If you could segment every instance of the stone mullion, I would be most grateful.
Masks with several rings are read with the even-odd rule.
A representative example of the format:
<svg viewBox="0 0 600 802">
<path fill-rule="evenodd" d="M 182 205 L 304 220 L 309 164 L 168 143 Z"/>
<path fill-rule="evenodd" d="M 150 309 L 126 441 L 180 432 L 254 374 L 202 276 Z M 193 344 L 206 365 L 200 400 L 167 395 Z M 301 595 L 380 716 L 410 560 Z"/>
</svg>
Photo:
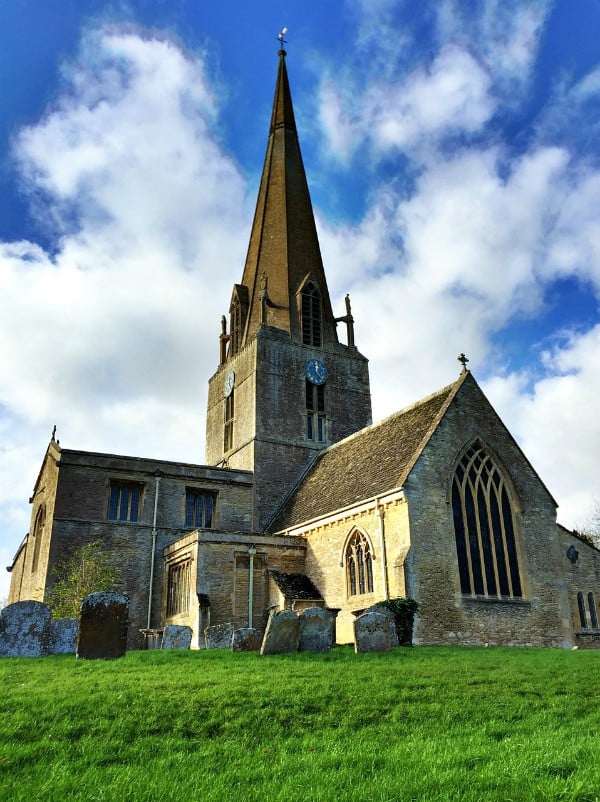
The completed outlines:
<svg viewBox="0 0 600 802">
<path fill-rule="evenodd" d="M 506 533 L 506 524 L 504 520 L 504 510 L 502 502 L 502 492 L 508 492 L 501 474 L 500 480 L 496 494 L 498 501 L 498 516 L 500 520 L 500 526 L 502 534 L 502 545 L 504 549 L 504 559 L 506 563 L 506 575 L 508 579 L 508 587 L 511 598 L 514 598 L 514 593 L 512 577 L 512 567 L 510 561 L 510 556 L 508 552 L 508 539 Z M 513 527 L 513 534 L 515 527 L 515 523 L 513 519 L 512 523 Z M 510 506 L 512 516 L 512 503 Z M 510 502 L 510 496 L 508 498 Z"/>
<path fill-rule="evenodd" d="M 491 469 L 488 475 L 488 480 L 486 490 L 486 503 L 490 544 L 495 579 L 497 591 L 497 595 L 501 596 L 501 586 L 497 560 L 496 544 L 494 534 L 494 529 L 492 515 L 492 507 L 490 501 L 490 492 L 494 492 L 495 486 L 493 482 L 493 478 L 495 471 L 495 465 L 489 460 L 491 464 Z"/>
<path fill-rule="evenodd" d="M 459 485 L 461 506 L 461 513 L 463 520 L 463 525 L 465 544 L 465 550 L 469 575 L 471 595 L 474 595 L 474 578 L 472 565 L 471 546 L 471 542 L 469 530 L 469 524 L 466 509 L 466 490 L 465 486 L 469 481 L 467 472 L 465 472 L 463 480 Z"/>
</svg>

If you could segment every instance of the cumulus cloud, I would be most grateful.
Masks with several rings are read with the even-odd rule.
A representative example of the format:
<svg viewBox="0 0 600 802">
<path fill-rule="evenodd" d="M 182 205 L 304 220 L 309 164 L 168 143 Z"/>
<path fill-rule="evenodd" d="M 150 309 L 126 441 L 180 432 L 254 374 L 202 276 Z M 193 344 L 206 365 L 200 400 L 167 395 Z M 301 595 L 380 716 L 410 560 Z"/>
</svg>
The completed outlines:
<svg viewBox="0 0 600 802">
<path fill-rule="evenodd" d="M 76 63 L 65 66 L 64 86 L 40 122 L 22 131 L 13 146 L 24 187 L 53 242 L 48 252 L 34 242 L 0 242 L 0 353 L 0 394 L 3 421 L 12 421 L 2 438 L 4 480 L 0 492 L 3 521 L 26 533 L 22 501 L 30 494 L 42 451 L 56 422 L 63 446 L 203 462 L 203 415 L 207 376 L 217 367 L 219 319 L 242 265 L 249 223 L 244 184 L 235 162 L 222 150 L 215 131 L 219 101 L 200 56 L 192 56 L 168 40 L 105 29 L 88 33 Z M 30 465 L 29 471 L 21 469 L 17 486 L 8 465 Z"/>
<path fill-rule="evenodd" d="M 423 156 L 449 137 L 478 132 L 492 116 L 495 106 L 490 90 L 490 79 L 484 67 L 465 49 L 452 45 L 442 49 L 430 64 L 418 68 L 394 83 L 376 77 L 359 96 L 358 103 L 356 89 L 351 82 L 340 85 L 330 75 L 322 81 L 320 93 L 320 118 L 332 157 L 346 163 L 363 142 L 370 144 L 373 158 L 379 159 L 391 150 L 402 151 L 411 148 L 411 157 Z"/>
<path fill-rule="evenodd" d="M 515 374 L 507 377 L 496 376 L 485 383 L 485 388 L 495 400 L 498 411 L 507 419 L 513 421 L 525 452 L 559 503 L 558 519 L 568 525 L 574 526 L 584 519 L 593 499 L 600 496 L 597 455 L 600 444 L 600 420 L 597 413 L 597 399 L 600 392 L 600 325 L 586 332 L 565 332 L 563 337 L 543 353 L 547 374 L 530 388 L 527 376 Z"/>
<path fill-rule="evenodd" d="M 498 90 L 502 92 L 506 100 L 515 100 L 514 93 L 523 91 L 529 82 L 539 47 L 540 39 L 545 23 L 553 5 L 552 0 L 483 0 L 476 9 L 468 7 L 456 0 L 442 0 L 437 9 L 438 37 L 443 42 L 456 40 L 463 41 L 467 38 L 488 66 Z"/>
</svg>

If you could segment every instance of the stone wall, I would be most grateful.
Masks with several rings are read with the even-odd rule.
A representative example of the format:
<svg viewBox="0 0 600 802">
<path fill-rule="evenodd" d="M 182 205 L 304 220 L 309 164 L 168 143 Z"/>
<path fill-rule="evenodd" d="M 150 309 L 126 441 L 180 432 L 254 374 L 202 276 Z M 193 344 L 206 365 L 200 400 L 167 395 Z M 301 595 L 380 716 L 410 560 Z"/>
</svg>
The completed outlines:
<svg viewBox="0 0 600 802">
<path fill-rule="evenodd" d="M 600 610 L 598 606 L 600 601 L 600 551 L 577 538 L 565 529 L 558 527 L 561 563 L 565 574 L 570 608 L 571 625 L 575 634 L 576 644 L 579 648 L 600 648 L 600 626 L 594 624 L 592 608 L 596 611 L 596 619 L 600 624 Z M 583 610 L 584 625 L 578 602 L 578 594 L 580 594 Z"/>
<path fill-rule="evenodd" d="M 191 588 L 190 606 L 188 614 L 170 618 L 166 616 L 166 603 L 167 581 L 164 582 L 163 618 L 168 623 L 184 624 L 193 628 L 193 648 L 202 648 L 203 637 L 198 600 L 198 593 L 210 600 L 210 626 L 232 623 L 237 628 L 248 626 L 249 601 L 249 546 L 255 546 L 253 585 L 253 627 L 264 630 L 270 604 L 268 567 L 285 572 L 304 573 L 306 545 L 302 539 L 257 534 L 225 533 L 199 531 L 188 535 L 164 549 L 164 558 L 167 572 L 170 564 L 189 556 L 193 563 L 192 570 L 195 586 Z"/>
<path fill-rule="evenodd" d="M 51 536 L 55 506 L 56 491 L 59 477 L 58 462 L 60 458 L 60 449 L 55 442 L 51 442 L 48 448 L 30 500 L 32 505 L 30 531 L 11 571 L 11 583 L 8 602 L 13 603 L 22 600 L 32 600 L 43 601 L 47 582 L 51 578 L 49 560 L 51 545 Z M 45 511 L 45 522 L 41 530 L 36 531 L 36 522 L 41 511 Z"/>
<path fill-rule="evenodd" d="M 557 535 L 555 502 L 475 382 L 469 375 L 415 465 L 405 485 L 405 492 L 409 507 L 411 547 L 407 561 L 407 593 L 419 602 L 415 641 L 419 643 L 443 643 L 552 646 L 569 646 L 573 644 L 569 605 L 564 576 L 564 564 Z M 456 462 L 465 448 L 478 437 L 512 481 L 517 530 L 516 537 L 524 597 L 517 599 L 474 598 L 461 595 L 450 492 Z"/>
<path fill-rule="evenodd" d="M 308 359 L 317 358 L 324 362 L 329 372 L 326 390 L 328 443 L 335 442 L 357 431 L 372 421 L 367 361 L 357 350 L 338 343 L 321 348 L 311 348 L 293 341 L 286 332 L 265 326 L 259 331 L 254 339 L 217 371 L 210 381 L 207 417 L 207 461 L 215 464 L 226 457 L 230 466 L 255 472 L 254 528 L 259 530 L 265 527 L 273 514 L 303 471 L 325 444 L 306 440 L 306 424 L 305 364 Z M 231 370 L 235 372 L 235 401 L 234 448 L 225 455 L 223 451 L 224 380 Z"/>
<path fill-rule="evenodd" d="M 36 573 L 31 571 L 32 550 L 31 537 L 13 567 L 10 602 L 28 598 L 43 600 L 55 581 L 52 569 L 68 551 L 99 539 L 121 575 L 119 588 L 130 597 L 130 620 L 128 648 L 138 648 L 143 644 L 138 630 L 148 626 L 148 590 L 150 578 L 153 535 L 154 503 L 159 473 L 154 572 L 150 627 L 161 625 L 163 578 L 163 550 L 190 530 L 185 528 L 186 487 L 201 489 L 216 493 L 215 527 L 244 531 L 250 528 L 253 491 L 251 476 L 246 472 L 191 465 L 65 450 L 51 445 L 33 496 L 32 529 L 41 504 L 46 504 L 46 524 Z M 138 522 L 107 520 L 111 480 L 134 483 L 141 488 L 141 504 Z"/>
<path fill-rule="evenodd" d="M 355 615 L 381 599 L 405 597 L 404 564 L 410 543 L 407 506 L 400 491 L 384 497 L 357 505 L 350 509 L 327 517 L 312 525 L 296 530 L 306 538 L 308 545 L 306 563 L 306 572 L 322 593 L 327 607 L 340 609 L 336 623 L 336 635 L 338 643 L 353 642 Z M 362 531 L 368 539 L 372 550 L 373 592 L 364 594 L 352 595 L 348 586 L 345 560 L 346 544 L 356 530 Z M 386 543 L 382 547 L 382 533 Z"/>
</svg>

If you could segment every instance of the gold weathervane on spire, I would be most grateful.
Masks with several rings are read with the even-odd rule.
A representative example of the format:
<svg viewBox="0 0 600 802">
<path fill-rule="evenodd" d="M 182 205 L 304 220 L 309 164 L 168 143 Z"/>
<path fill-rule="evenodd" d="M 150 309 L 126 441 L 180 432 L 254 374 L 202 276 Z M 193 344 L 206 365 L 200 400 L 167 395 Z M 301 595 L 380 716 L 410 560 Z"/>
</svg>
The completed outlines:
<svg viewBox="0 0 600 802">
<path fill-rule="evenodd" d="M 280 44 L 280 49 L 282 50 L 284 49 L 284 45 L 287 44 L 287 40 L 285 39 L 288 29 L 287 27 L 283 27 L 279 34 L 276 37 Z"/>
</svg>

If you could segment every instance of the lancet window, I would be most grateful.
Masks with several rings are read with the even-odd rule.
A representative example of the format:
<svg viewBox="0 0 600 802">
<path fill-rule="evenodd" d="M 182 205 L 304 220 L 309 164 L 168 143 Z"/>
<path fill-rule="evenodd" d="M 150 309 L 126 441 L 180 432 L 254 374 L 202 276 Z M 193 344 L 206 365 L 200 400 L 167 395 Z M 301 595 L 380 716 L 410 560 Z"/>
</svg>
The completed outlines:
<svg viewBox="0 0 600 802">
<path fill-rule="evenodd" d="M 319 442 L 326 442 L 327 438 L 327 433 L 325 403 L 325 387 L 322 385 L 315 385 L 307 380 L 305 389 L 306 395 L 306 435 L 308 440 Z"/>
<path fill-rule="evenodd" d="M 580 626 L 583 628 L 587 628 L 587 621 L 586 612 L 583 594 L 582 592 L 578 592 L 577 595 L 578 608 L 580 621 Z"/>
<path fill-rule="evenodd" d="M 592 628 L 597 629 L 598 627 L 598 619 L 595 600 L 593 592 L 588 592 L 588 604 L 590 615 L 590 623 Z"/>
<path fill-rule="evenodd" d="M 235 298 L 232 302 L 230 309 L 230 355 L 236 354 L 239 350 L 241 342 L 243 322 L 242 319 L 242 307 L 239 299 Z"/>
<path fill-rule="evenodd" d="M 509 488 L 500 470 L 489 453 L 478 441 L 466 451 L 457 466 L 452 485 L 452 502 L 461 591 L 465 594 L 479 596 L 517 598 L 522 596 L 522 587 L 517 546 L 515 517 Z"/>
<path fill-rule="evenodd" d="M 352 536 L 347 544 L 345 558 L 347 586 L 349 596 L 361 595 L 373 592 L 373 580 L 372 557 L 370 544 L 364 533 L 357 530 Z"/>
<path fill-rule="evenodd" d="M 308 281 L 301 290 L 301 313 L 302 339 L 304 344 L 316 346 L 321 346 L 322 342 L 322 304 L 320 291 L 314 282 Z"/>
<path fill-rule="evenodd" d="M 39 562 L 39 558 L 43 536 L 46 514 L 45 506 L 41 506 L 36 516 L 33 534 L 33 554 L 31 568 L 31 572 L 33 573 L 37 570 Z"/>
<path fill-rule="evenodd" d="M 227 452 L 233 447 L 233 438 L 234 416 L 235 406 L 234 397 L 235 391 L 233 388 L 230 393 L 224 400 L 224 451 Z"/>
</svg>

